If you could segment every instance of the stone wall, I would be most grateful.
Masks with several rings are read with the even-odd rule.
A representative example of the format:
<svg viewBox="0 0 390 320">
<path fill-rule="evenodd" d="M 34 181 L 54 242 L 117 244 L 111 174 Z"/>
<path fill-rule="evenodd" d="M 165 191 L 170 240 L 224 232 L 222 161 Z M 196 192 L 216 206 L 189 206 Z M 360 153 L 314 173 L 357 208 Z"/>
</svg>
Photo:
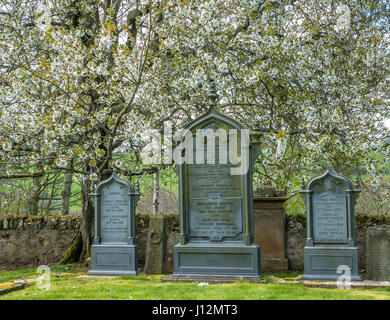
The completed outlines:
<svg viewBox="0 0 390 320">
<path fill-rule="evenodd" d="M 39 216 L 35 217 L 31 216 L 25 217 L 0 217 L 0 269 L 11 267 L 25 267 L 36 266 L 42 264 L 50 264 L 58 262 L 67 248 L 70 246 L 80 227 L 80 217 L 68 216 Z"/>
<path fill-rule="evenodd" d="M 38 217 L 0 217 L 0 269 L 9 266 L 19 267 L 36 266 L 42 264 L 49 264 L 56 263 L 70 245 L 80 227 L 80 217 L 70 216 L 40 216 Z M 306 239 L 306 218 L 302 216 L 288 216 L 286 223 L 286 250 L 290 270 L 303 270 L 303 251 Z M 372 216 L 356 215 L 356 239 L 359 250 L 359 263 L 360 269 L 366 269 L 365 259 L 366 255 L 366 231 L 368 227 L 384 224 L 390 225 L 390 216 Z M 166 229 L 168 233 L 167 242 L 167 273 L 173 273 L 173 246 L 179 242 L 179 224 L 177 215 L 170 215 L 166 217 L 167 221 Z M 144 267 L 149 221 L 149 215 L 136 215 L 136 232 L 137 236 L 139 267 Z"/>
<path fill-rule="evenodd" d="M 289 269 L 294 270 L 303 270 L 304 262 L 304 249 L 306 242 L 306 217 L 300 216 L 287 216 L 286 226 L 287 232 L 286 242 L 286 247 L 287 257 L 289 265 Z"/>
<path fill-rule="evenodd" d="M 15 267 L 24 267 L 37 266 L 43 264 L 53 264 L 59 261 L 68 247 L 70 246 L 80 227 L 81 217 L 77 216 L 46 216 L 14 216 L 0 217 L 0 269 Z M 138 255 L 140 268 L 144 266 L 146 250 L 149 221 L 149 216 L 145 215 L 136 215 L 136 242 L 139 247 Z M 173 247 L 178 242 L 179 234 L 178 217 L 170 214 L 167 218 L 168 239 L 167 244 L 168 273 L 173 271 Z"/>
<path fill-rule="evenodd" d="M 356 219 L 356 240 L 359 252 L 359 263 L 360 269 L 366 270 L 366 248 L 367 230 L 371 227 L 381 225 L 390 225 L 390 217 L 388 214 L 387 216 L 381 215 L 377 216 L 357 215 L 355 219 Z"/>
<path fill-rule="evenodd" d="M 304 250 L 306 239 L 306 217 L 300 216 L 289 216 L 287 219 L 287 257 L 289 261 L 289 268 L 293 270 L 303 270 L 304 266 Z M 390 216 L 386 216 L 382 215 L 378 216 L 356 215 L 355 220 L 356 227 L 355 231 L 356 243 L 358 250 L 359 266 L 360 270 L 366 270 L 366 233 L 368 228 L 377 225 L 390 225 Z"/>
</svg>

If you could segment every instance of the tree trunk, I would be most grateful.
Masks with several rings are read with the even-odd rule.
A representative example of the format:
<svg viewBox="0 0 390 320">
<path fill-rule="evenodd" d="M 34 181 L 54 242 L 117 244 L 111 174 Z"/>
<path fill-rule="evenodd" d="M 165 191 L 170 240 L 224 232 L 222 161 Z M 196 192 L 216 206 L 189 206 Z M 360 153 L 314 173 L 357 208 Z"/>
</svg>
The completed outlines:
<svg viewBox="0 0 390 320">
<path fill-rule="evenodd" d="M 70 206 L 71 190 L 72 184 L 72 173 L 68 172 L 67 171 L 64 175 L 64 187 L 61 194 L 62 196 L 62 207 L 61 214 L 63 215 L 67 215 L 69 214 Z M 67 168 L 71 170 L 73 163 L 72 159 L 68 164 Z"/>
<path fill-rule="evenodd" d="M 82 220 L 80 228 L 80 236 L 75 238 L 72 244 L 67 250 L 61 260 L 61 263 L 68 263 L 72 260 L 67 261 L 66 257 L 71 257 L 74 261 L 75 253 L 82 246 L 81 252 L 77 261 L 81 262 L 83 264 L 88 265 L 91 252 L 91 246 L 93 242 L 92 229 L 94 221 L 94 210 L 93 203 L 89 195 L 91 192 L 92 181 L 90 179 L 87 175 L 82 182 L 81 190 L 82 196 Z M 90 172 L 90 166 L 86 160 L 83 167 L 84 172 Z M 103 179 L 110 173 L 106 170 L 103 170 L 103 172 L 107 171 L 101 178 Z M 81 238 L 81 244 L 79 243 Z"/>
<path fill-rule="evenodd" d="M 73 241 L 71 245 L 66 251 L 60 261 L 60 264 L 65 264 L 77 262 L 79 261 L 81 252 L 82 250 L 82 239 L 81 234 L 82 233 L 78 232 Z"/>
<path fill-rule="evenodd" d="M 82 217 L 83 217 L 80 230 L 81 232 L 82 242 L 83 248 L 80 257 L 80 262 L 87 263 L 87 260 L 90 256 L 90 251 L 93 239 L 92 238 L 92 233 L 91 233 L 94 215 L 94 211 L 93 204 L 89 196 L 91 184 L 90 178 L 85 178 L 82 184 L 82 201 L 83 205 L 82 212 Z"/>
<path fill-rule="evenodd" d="M 40 196 L 44 188 L 42 188 L 41 182 L 41 178 L 39 177 L 34 177 L 33 180 L 34 188 L 34 192 L 28 203 L 28 207 L 29 215 L 37 216 L 39 212 L 39 204 Z"/>
<path fill-rule="evenodd" d="M 80 262 L 84 264 L 88 264 L 88 259 L 90 256 L 90 252 L 92 241 L 92 227 L 94 212 L 93 204 L 89 196 L 91 187 L 91 181 L 89 177 L 85 177 L 81 184 L 82 202 L 82 219 L 80 227 L 80 232 L 75 238 L 71 246 L 67 250 L 60 261 L 61 265 L 62 264 L 73 262 Z M 88 172 L 88 165 L 86 165 L 84 169 Z"/>
<path fill-rule="evenodd" d="M 80 262 L 87 265 L 88 263 L 88 259 L 90 256 L 90 250 L 92 242 L 92 235 L 91 230 L 93 221 L 93 217 L 94 213 L 93 204 L 89 197 L 91 182 L 89 178 L 85 178 L 82 184 L 82 221 L 80 227 L 80 231 L 77 235 L 73 241 L 71 245 L 66 251 L 60 261 L 60 264 L 65 264 L 75 262 Z"/>
<path fill-rule="evenodd" d="M 157 215 L 159 213 L 160 195 L 160 191 L 159 174 L 159 170 L 157 170 L 153 175 L 154 184 L 153 191 L 153 215 Z"/>
</svg>

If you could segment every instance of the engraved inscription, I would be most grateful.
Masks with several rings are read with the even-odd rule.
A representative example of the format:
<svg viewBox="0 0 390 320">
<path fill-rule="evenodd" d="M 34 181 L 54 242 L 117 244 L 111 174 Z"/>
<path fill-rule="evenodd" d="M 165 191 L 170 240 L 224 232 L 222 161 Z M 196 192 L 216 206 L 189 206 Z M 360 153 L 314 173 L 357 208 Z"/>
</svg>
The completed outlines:
<svg viewBox="0 0 390 320">
<path fill-rule="evenodd" d="M 242 175 L 231 175 L 231 169 L 234 165 L 226 159 L 221 162 L 219 146 L 221 141 L 219 137 L 210 143 L 209 139 L 204 140 L 204 163 L 190 164 L 185 166 L 187 181 L 187 187 L 186 194 L 188 207 L 189 229 L 189 237 L 193 240 L 214 241 L 235 240 L 233 241 L 242 240 L 243 226 L 242 198 L 243 182 Z M 201 128 L 216 130 L 220 128 L 228 129 L 222 124 L 217 122 L 213 122 Z M 196 150 L 194 153 L 194 159 L 196 159 Z M 215 154 L 209 152 L 215 150 Z M 229 151 L 224 149 L 225 154 Z"/>
<path fill-rule="evenodd" d="M 115 181 L 113 184 L 103 188 L 101 202 L 101 228 L 102 242 L 127 242 L 128 233 L 129 200 L 127 196 L 126 188 Z"/>
<path fill-rule="evenodd" d="M 327 193 L 320 196 L 313 196 L 314 226 L 314 241 L 317 243 L 347 243 L 347 221 L 346 202 L 346 198 Z"/>
<path fill-rule="evenodd" d="M 219 193 L 224 197 L 240 197 L 241 195 L 242 177 L 238 175 L 231 175 L 230 170 L 231 166 L 226 164 L 206 165 L 207 164 L 199 165 L 188 165 L 189 190 L 188 190 L 190 198 L 208 198 L 209 193 Z"/>
<path fill-rule="evenodd" d="M 206 237 L 213 241 L 220 241 L 226 237 L 235 237 L 242 232 L 241 203 L 241 198 L 222 198 L 216 199 L 216 195 L 211 195 L 209 199 L 191 199 L 190 202 L 191 211 L 190 220 L 190 236 L 195 237 Z"/>
<path fill-rule="evenodd" d="M 386 226 L 381 228 L 375 229 L 370 229 L 367 233 L 367 250 L 366 255 L 367 271 L 369 279 L 373 280 L 382 281 L 390 281 L 390 226 Z"/>
<path fill-rule="evenodd" d="M 378 250 L 374 250 L 370 251 L 369 255 L 370 259 L 369 273 L 371 278 L 377 280 L 390 281 L 390 247 L 387 242 L 387 247 L 380 247 L 380 251 Z"/>
<path fill-rule="evenodd" d="M 242 233 L 242 226 L 241 189 L 242 181 L 240 176 L 234 176 L 230 174 L 230 165 L 205 165 L 188 165 L 189 189 L 188 193 L 189 197 L 190 237 L 197 237 L 206 238 L 212 241 L 221 241 L 225 238 L 234 238 Z"/>
</svg>

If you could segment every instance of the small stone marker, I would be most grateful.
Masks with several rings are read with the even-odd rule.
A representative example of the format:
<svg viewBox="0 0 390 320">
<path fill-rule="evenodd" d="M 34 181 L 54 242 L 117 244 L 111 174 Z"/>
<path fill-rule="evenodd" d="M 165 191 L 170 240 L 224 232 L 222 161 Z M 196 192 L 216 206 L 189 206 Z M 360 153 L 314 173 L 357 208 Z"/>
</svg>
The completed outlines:
<svg viewBox="0 0 390 320">
<path fill-rule="evenodd" d="M 162 274 L 166 273 L 167 266 L 166 247 L 167 234 L 166 233 L 166 220 L 164 216 L 160 215 L 155 215 L 150 217 L 149 222 L 149 230 L 148 235 L 146 255 L 145 262 L 145 266 L 144 270 L 145 274 Z"/>
<path fill-rule="evenodd" d="M 307 211 L 307 239 L 306 246 L 304 250 L 304 272 L 303 279 L 308 280 L 338 280 L 341 275 L 345 282 L 350 275 L 350 281 L 357 280 L 361 280 L 358 267 L 357 247 L 355 245 L 355 234 L 354 211 L 355 203 L 359 193 L 359 190 L 354 189 L 352 182 L 345 177 L 328 170 L 324 174 L 310 180 L 307 185 L 307 189 L 300 192 L 305 204 Z"/>
<path fill-rule="evenodd" d="M 368 279 L 372 280 L 381 281 L 390 281 L 390 226 L 386 225 L 379 225 L 381 226 L 372 227 L 367 230 L 366 247 L 366 263 L 367 273 Z"/>
<path fill-rule="evenodd" d="M 137 275 L 137 246 L 135 243 L 135 207 L 139 194 L 129 182 L 121 179 L 114 173 L 110 178 L 100 183 L 97 187 L 95 193 L 90 195 L 94 197 L 95 219 L 95 234 L 94 243 L 91 249 L 91 270 L 88 271 L 88 275 Z"/>
</svg>

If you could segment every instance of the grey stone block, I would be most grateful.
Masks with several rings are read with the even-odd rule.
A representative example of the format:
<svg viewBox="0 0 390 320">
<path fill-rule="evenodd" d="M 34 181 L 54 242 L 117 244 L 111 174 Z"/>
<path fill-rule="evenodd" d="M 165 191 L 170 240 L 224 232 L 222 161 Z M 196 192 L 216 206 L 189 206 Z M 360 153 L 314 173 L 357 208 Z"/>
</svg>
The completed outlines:
<svg viewBox="0 0 390 320">
<path fill-rule="evenodd" d="M 358 269 L 358 253 L 356 247 L 325 247 L 327 246 L 321 247 L 318 246 L 314 247 L 305 247 L 304 252 L 304 271 L 303 280 L 333 280 L 337 281 L 340 276 L 345 275 L 344 272 L 337 273 L 338 267 L 343 265 L 349 267 L 350 271 L 351 281 L 361 281 L 362 279 Z"/>
<path fill-rule="evenodd" d="M 137 275 L 138 270 L 137 263 L 137 245 L 122 245 L 118 246 L 112 245 L 93 245 L 91 249 L 91 270 L 88 271 L 88 275 Z"/>
<path fill-rule="evenodd" d="M 257 278 L 261 276 L 260 265 L 260 248 L 255 243 L 249 246 L 243 245 L 227 245 L 199 244 L 188 244 L 184 245 L 176 245 L 174 249 L 174 263 L 175 271 L 174 276 L 213 275 L 211 276 L 232 277 Z"/>
</svg>

